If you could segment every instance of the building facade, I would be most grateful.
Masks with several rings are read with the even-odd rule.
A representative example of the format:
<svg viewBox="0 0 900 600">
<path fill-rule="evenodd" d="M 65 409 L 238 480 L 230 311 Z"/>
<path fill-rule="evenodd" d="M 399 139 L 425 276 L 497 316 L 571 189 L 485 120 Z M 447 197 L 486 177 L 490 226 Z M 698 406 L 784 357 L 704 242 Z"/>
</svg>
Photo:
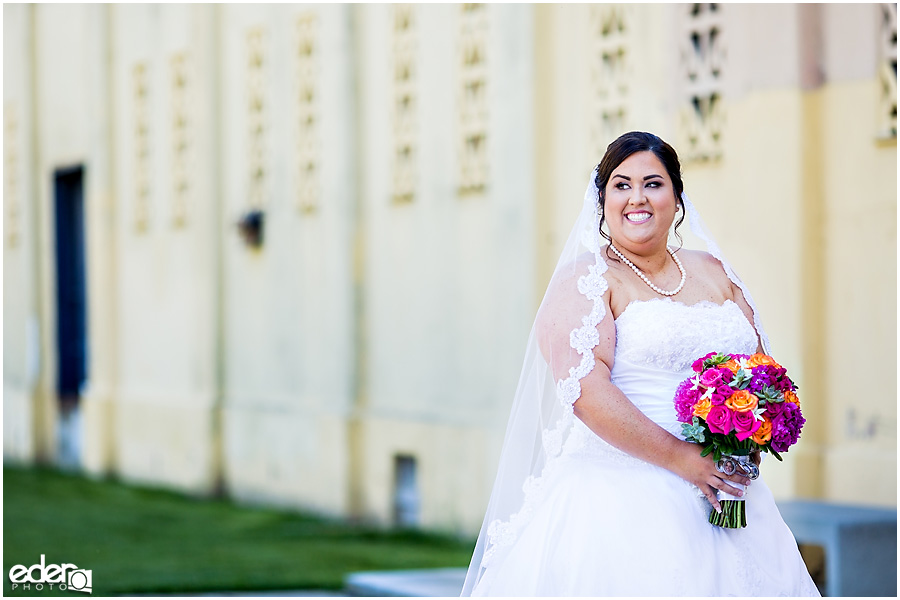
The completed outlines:
<svg viewBox="0 0 900 600">
<path fill-rule="evenodd" d="M 896 4 L 498 5 L 5 5 L 4 10 L 4 461 L 54 463 L 124 480 L 381 522 L 475 533 L 489 497 L 528 331 L 592 170 L 613 138 L 632 129 L 653 131 L 674 145 L 682 157 L 686 190 L 755 296 L 778 358 L 798 381 L 807 422 L 801 442 L 784 463 L 766 462 L 763 471 L 776 496 L 896 506 L 896 459 Z"/>
</svg>

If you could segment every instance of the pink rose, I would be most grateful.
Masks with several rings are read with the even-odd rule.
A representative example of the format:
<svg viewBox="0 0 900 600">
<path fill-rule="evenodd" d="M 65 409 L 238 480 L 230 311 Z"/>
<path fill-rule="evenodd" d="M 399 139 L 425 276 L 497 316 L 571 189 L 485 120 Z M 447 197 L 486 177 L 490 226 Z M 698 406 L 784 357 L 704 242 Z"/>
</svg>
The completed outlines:
<svg viewBox="0 0 900 600">
<path fill-rule="evenodd" d="M 728 369 L 716 368 L 718 369 L 706 369 L 700 376 L 700 383 L 705 387 L 714 388 L 726 386 L 731 382 L 732 374 Z"/>
<path fill-rule="evenodd" d="M 713 393 L 711 399 L 712 403 L 715 405 L 723 404 L 734 392 L 734 391 L 730 386 L 726 385 L 719 385 Z"/>
<path fill-rule="evenodd" d="M 714 405 L 710 410 L 706 418 L 706 422 L 711 432 L 716 433 L 729 434 L 733 426 L 733 420 L 732 411 L 723 405 Z"/>
<path fill-rule="evenodd" d="M 737 440 L 744 440 L 752 435 L 758 430 L 763 422 L 755 419 L 751 411 L 744 412 L 737 412 L 733 413 L 732 418 L 733 423 L 736 433 Z"/>
<path fill-rule="evenodd" d="M 703 372 L 700 376 L 700 384 L 707 388 L 714 388 L 725 383 L 719 371 L 717 368 L 711 368 Z"/>
<path fill-rule="evenodd" d="M 700 373 L 703 369 L 702 365 L 705 360 L 713 356 L 715 356 L 716 352 L 711 352 L 706 355 L 698 359 L 692 364 L 692 368 L 695 372 Z"/>
</svg>

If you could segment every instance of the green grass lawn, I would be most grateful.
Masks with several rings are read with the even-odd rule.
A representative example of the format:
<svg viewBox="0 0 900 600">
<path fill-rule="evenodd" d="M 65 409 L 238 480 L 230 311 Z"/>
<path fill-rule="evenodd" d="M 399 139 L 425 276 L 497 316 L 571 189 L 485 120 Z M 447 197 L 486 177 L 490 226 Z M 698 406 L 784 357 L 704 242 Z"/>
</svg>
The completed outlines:
<svg viewBox="0 0 900 600">
<path fill-rule="evenodd" d="M 192 499 L 170 492 L 91 480 L 46 469 L 23 469 L 7 467 L 3 471 L 4 595 L 39 595 L 33 583 L 31 591 L 11 590 L 8 574 L 12 565 L 35 565 L 44 553 L 46 564 L 73 563 L 80 568 L 92 570 L 94 595 L 242 590 L 341 589 L 345 575 L 354 571 L 467 566 L 475 541 L 409 531 L 384 531 L 282 510 L 240 507 L 228 501 Z M 59 593 L 44 586 L 44 595 Z"/>
</svg>

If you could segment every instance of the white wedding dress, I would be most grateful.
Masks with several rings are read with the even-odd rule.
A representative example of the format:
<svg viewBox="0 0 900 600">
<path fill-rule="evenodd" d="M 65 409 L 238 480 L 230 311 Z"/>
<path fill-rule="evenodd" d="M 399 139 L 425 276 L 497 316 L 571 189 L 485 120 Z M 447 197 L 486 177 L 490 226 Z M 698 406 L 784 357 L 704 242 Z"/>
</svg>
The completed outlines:
<svg viewBox="0 0 900 600">
<path fill-rule="evenodd" d="M 711 507 L 696 487 L 668 471 L 635 458 L 610 446 L 575 418 L 574 431 L 567 438 L 561 454 L 541 480 L 539 489 L 528 496 L 528 520 L 499 560 L 489 563 L 471 595 L 514 596 L 544 595 L 569 596 L 815 596 L 819 594 L 762 477 L 752 483 L 745 496 L 748 526 L 744 529 L 722 529 L 706 522 Z M 691 362 L 711 351 L 752 354 L 757 348 L 756 334 L 738 306 L 729 300 L 723 305 L 706 302 L 689 306 L 667 299 L 632 302 L 615 321 L 617 337 L 612 381 L 651 419 L 680 438 L 681 426 L 675 415 L 673 396 L 678 384 L 692 374 Z"/>
</svg>

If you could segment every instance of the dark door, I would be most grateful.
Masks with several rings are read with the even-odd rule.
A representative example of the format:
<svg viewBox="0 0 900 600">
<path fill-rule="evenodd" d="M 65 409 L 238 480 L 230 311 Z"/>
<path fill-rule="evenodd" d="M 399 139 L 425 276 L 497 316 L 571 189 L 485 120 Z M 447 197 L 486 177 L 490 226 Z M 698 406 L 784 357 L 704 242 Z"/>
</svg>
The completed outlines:
<svg viewBox="0 0 900 600">
<path fill-rule="evenodd" d="M 58 374 L 58 391 L 60 399 L 64 406 L 77 402 L 79 392 L 86 375 L 87 346 L 86 338 L 85 252 L 83 206 L 83 167 L 58 170 L 54 175 L 56 239 Z"/>
</svg>

